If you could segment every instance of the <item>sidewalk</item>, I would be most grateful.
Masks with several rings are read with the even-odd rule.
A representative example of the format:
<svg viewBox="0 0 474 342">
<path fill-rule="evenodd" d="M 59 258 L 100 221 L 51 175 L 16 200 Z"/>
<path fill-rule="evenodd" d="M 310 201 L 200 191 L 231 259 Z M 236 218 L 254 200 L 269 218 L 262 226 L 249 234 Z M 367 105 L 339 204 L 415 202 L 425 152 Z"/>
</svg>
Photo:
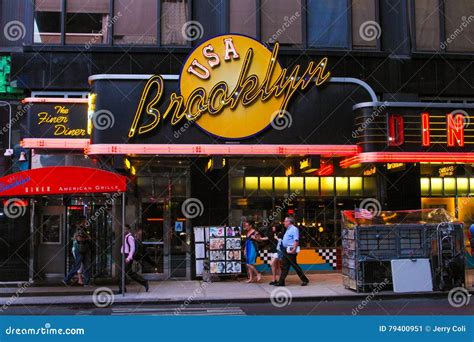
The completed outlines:
<svg viewBox="0 0 474 342">
<path fill-rule="evenodd" d="M 108 297 L 112 297 L 111 290 L 115 293 L 113 297 L 113 303 L 176 303 L 181 304 L 187 302 L 197 303 L 202 302 L 265 302 L 276 296 L 290 297 L 294 300 L 324 299 L 331 300 L 338 300 L 360 298 L 365 298 L 370 293 L 358 293 L 344 288 L 342 284 L 342 277 L 340 273 L 319 273 L 309 275 L 310 283 L 305 287 L 300 286 L 300 281 L 296 275 L 288 276 L 286 288 L 276 287 L 267 284 L 271 280 L 268 276 L 263 278 L 261 283 L 246 284 L 244 279 L 205 283 L 201 281 L 168 281 L 150 282 L 150 289 L 147 294 L 142 287 L 133 283 L 127 286 L 127 292 L 124 296 L 117 293 L 117 286 L 90 287 L 86 288 L 76 287 L 32 287 L 22 288 L 18 287 L 0 288 L 0 305 L 28 305 L 93 304 L 94 300 L 107 300 Z M 437 292 L 421 293 L 408 293 L 401 294 L 390 291 L 382 291 L 377 293 L 377 297 L 389 297 L 430 296 L 437 295 L 446 296 L 446 293 Z M 102 288 L 102 297 L 92 295 L 97 288 Z M 472 286 L 472 274 L 467 285 Z M 473 287 L 468 288 L 472 293 Z"/>
</svg>

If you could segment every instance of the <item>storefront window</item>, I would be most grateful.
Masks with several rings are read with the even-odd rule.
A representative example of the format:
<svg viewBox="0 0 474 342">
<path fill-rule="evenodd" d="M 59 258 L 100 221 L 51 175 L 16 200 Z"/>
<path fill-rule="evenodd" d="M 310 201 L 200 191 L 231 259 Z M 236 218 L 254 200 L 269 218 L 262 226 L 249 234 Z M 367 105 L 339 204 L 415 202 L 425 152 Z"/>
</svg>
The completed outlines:
<svg viewBox="0 0 474 342">
<path fill-rule="evenodd" d="M 350 177 L 350 195 L 353 196 L 363 196 L 363 178 L 361 177 Z"/>
<path fill-rule="evenodd" d="M 443 179 L 441 178 L 431 178 L 431 194 L 436 196 L 437 195 L 439 196 L 443 194 Z"/>
<path fill-rule="evenodd" d="M 377 196 L 376 195 L 376 181 L 375 177 L 368 177 L 364 178 L 364 196 L 369 197 Z"/>
<path fill-rule="evenodd" d="M 312 47 L 345 48 L 349 48 L 348 33 L 348 11 L 347 0 L 307 0 L 307 23 L 308 45 Z"/>
<path fill-rule="evenodd" d="M 259 185 L 258 184 L 258 177 L 245 177 L 245 188 L 246 196 L 257 195 Z"/>
<path fill-rule="evenodd" d="M 90 45 L 107 43 L 107 35 L 110 27 L 109 18 L 109 0 L 66 0 L 66 17 L 65 21 L 66 37 L 66 44 L 86 44 Z"/>
<path fill-rule="evenodd" d="M 413 1 L 415 14 L 415 33 L 416 49 L 422 51 L 436 51 L 440 49 L 440 21 L 439 0 L 416 0 L 418 1 Z"/>
<path fill-rule="evenodd" d="M 114 44 L 134 44 L 153 45 L 157 44 L 157 24 L 158 2 L 155 0 L 114 0 L 114 15 L 121 18 L 114 23 L 113 32 Z"/>
<path fill-rule="evenodd" d="M 230 0 L 229 17 L 229 32 L 234 33 L 238 33 L 246 35 L 257 39 L 257 15 L 256 0 Z"/>
<path fill-rule="evenodd" d="M 469 183 L 467 178 L 457 178 L 457 192 L 459 196 L 467 196 L 469 193 Z"/>
<path fill-rule="evenodd" d="M 272 196 L 273 188 L 273 178 L 271 177 L 260 177 L 260 196 Z"/>
<path fill-rule="evenodd" d="M 288 177 L 274 177 L 275 195 L 280 195 L 280 196 L 288 193 Z"/>
<path fill-rule="evenodd" d="M 421 178 L 420 182 L 421 188 L 421 195 L 424 196 L 429 196 L 430 190 L 430 182 L 429 178 Z"/>
<path fill-rule="evenodd" d="M 305 177 L 305 194 L 308 196 L 318 196 L 319 194 L 319 177 Z"/>
<path fill-rule="evenodd" d="M 447 195 L 455 195 L 456 193 L 456 179 L 454 178 L 444 178 L 444 194 Z"/>
<path fill-rule="evenodd" d="M 34 43 L 49 44 L 61 44 L 61 0 L 41 0 L 39 1 L 35 1 L 35 9 L 34 32 Z"/>
<path fill-rule="evenodd" d="M 232 196 L 243 196 L 243 177 L 232 177 L 230 181 L 230 184 Z"/>
<path fill-rule="evenodd" d="M 302 32 L 301 5 L 300 1 L 276 0 L 270 1 L 261 1 L 261 35 L 262 41 L 273 43 L 277 40 L 280 44 L 297 45 L 302 45 Z"/>
<path fill-rule="evenodd" d="M 292 193 L 296 193 L 297 192 L 301 195 L 303 195 L 304 191 L 304 178 L 302 177 L 290 177 L 290 190 Z"/>
<path fill-rule="evenodd" d="M 188 2 L 185 0 L 161 0 L 161 45 L 186 45 L 188 41 L 187 39 L 186 23 L 189 19 Z M 190 37 L 193 35 L 189 32 Z"/>
<path fill-rule="evenodd" d="M 349 178 L 347 177 L 336 177 L 336 195 L 339 196 L 348 196 L 349 194 Z"/>
<path fill-rule="evenodd" d="M 334 196 L 334 177 L 321 177 L 321 196 Z"/>
</svg>

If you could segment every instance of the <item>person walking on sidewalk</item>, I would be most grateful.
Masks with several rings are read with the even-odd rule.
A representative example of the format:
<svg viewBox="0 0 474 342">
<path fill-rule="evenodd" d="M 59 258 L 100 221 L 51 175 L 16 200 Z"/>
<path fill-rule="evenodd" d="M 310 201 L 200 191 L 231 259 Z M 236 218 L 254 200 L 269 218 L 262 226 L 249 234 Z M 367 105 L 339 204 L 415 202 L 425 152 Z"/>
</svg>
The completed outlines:
<svg viewBox="0 0 474 342">
<path fill-rule="evenodd" d="M 143 278 L 143 276 L 133 270 L 133 262 L 136 248 L 135 247 L 135 239 L 130 230 L 130 226 L 125 224 L 125 245 L 121 247 L 121 252 L 124 256 L 125 260 L 125 275 L 130 278 L 134 280 L 143 286 L 148 293 L 149 287 L 148 281 Z M 119 283 L 119 293 L 122 293 L 122 279 L 120 276 Z M 126 287 L 124 290 L 126 293 Z"/>
<path fill-rule="evenodd" d="M 254 282 L 254 273 L 258 282 L 262 279 L 262 273 L 258 272 L 255 266 L 258 253 L 258 249 L 256 241 L 260 240 L 260 236 L 258 232 L 255 228 L 255 221 L 248 221 L 244 223 L 246 234 L 245 247 L 244 252 L 246 260 L 247 271 L 249 279 L 245 282 L 250 283 Z"/>
<path fill-rule="evenodd" d="M 69 285 L 69 283 L 73 277 L 77 274 L 81 274 L 81 269 L 83 274 L 79 277 L 81 285 L 88 286 L 90 280 L 91 258 L 92 244 L 91 240 L 89 236 L 86 232 L 84 227 L 80 226 L 76 231 L 74 235 L 73 248 L 73 253 L 75 261 L 73 266 L 70 271 L 64 279 L 63 282 L 65 285 Z"/>
<path fill-rule="evenodd" d="M 284 221 L 284 225 L 286 229 L 285 233 L 282 240 L 281 247 L 281 251 L 283 254 L 283 267 L 281 275 L 279 280 L 274 286 L 285 286 L 285 281 L 291 267 L 293 267 L 302 282 L 301 286 L 305 286 L 309 283 L 309 279 L 305 275 L 302 269 L 297 263 L 297 255 L 299 247 L 299 231 L 295 225 L 295 219 L 292 217 L 286 217 Z"/>
</svg>

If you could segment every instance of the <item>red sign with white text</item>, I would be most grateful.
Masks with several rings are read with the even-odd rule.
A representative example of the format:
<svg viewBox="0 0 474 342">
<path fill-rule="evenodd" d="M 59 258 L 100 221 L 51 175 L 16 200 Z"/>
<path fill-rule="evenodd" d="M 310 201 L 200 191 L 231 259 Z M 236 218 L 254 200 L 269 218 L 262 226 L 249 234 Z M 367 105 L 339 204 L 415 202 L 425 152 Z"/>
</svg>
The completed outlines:
<svg viewBox="0 0 474 342">
<path fill-rule="evenodd" d="M 39 195 L 81 194 L 88 193 L 103 193 L 122 192 L 126 191 L 126 177 L 111 172 L 98 169 L 79 167 L 47 167 L 24 171 L 8 175 L 0 178 L 0 197 Z"/>
</svg>

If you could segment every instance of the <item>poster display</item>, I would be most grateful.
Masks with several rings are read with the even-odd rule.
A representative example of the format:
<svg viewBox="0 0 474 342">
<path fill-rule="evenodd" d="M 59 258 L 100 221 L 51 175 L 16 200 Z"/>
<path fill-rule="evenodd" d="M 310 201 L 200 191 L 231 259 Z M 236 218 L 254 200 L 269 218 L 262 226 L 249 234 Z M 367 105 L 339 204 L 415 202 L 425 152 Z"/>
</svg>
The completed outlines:
<svg viewBox="0 0 474 342">
<path fill-rule="evenodd" d="M 206 265 L 206 260 L 208 263 L 208 269 L 211 274 L 237 274 L 242 272 L 242 254 L 241 227 L 194 227 L 196 266 L 196 275 L 201 276 Z"/>
</svg>

